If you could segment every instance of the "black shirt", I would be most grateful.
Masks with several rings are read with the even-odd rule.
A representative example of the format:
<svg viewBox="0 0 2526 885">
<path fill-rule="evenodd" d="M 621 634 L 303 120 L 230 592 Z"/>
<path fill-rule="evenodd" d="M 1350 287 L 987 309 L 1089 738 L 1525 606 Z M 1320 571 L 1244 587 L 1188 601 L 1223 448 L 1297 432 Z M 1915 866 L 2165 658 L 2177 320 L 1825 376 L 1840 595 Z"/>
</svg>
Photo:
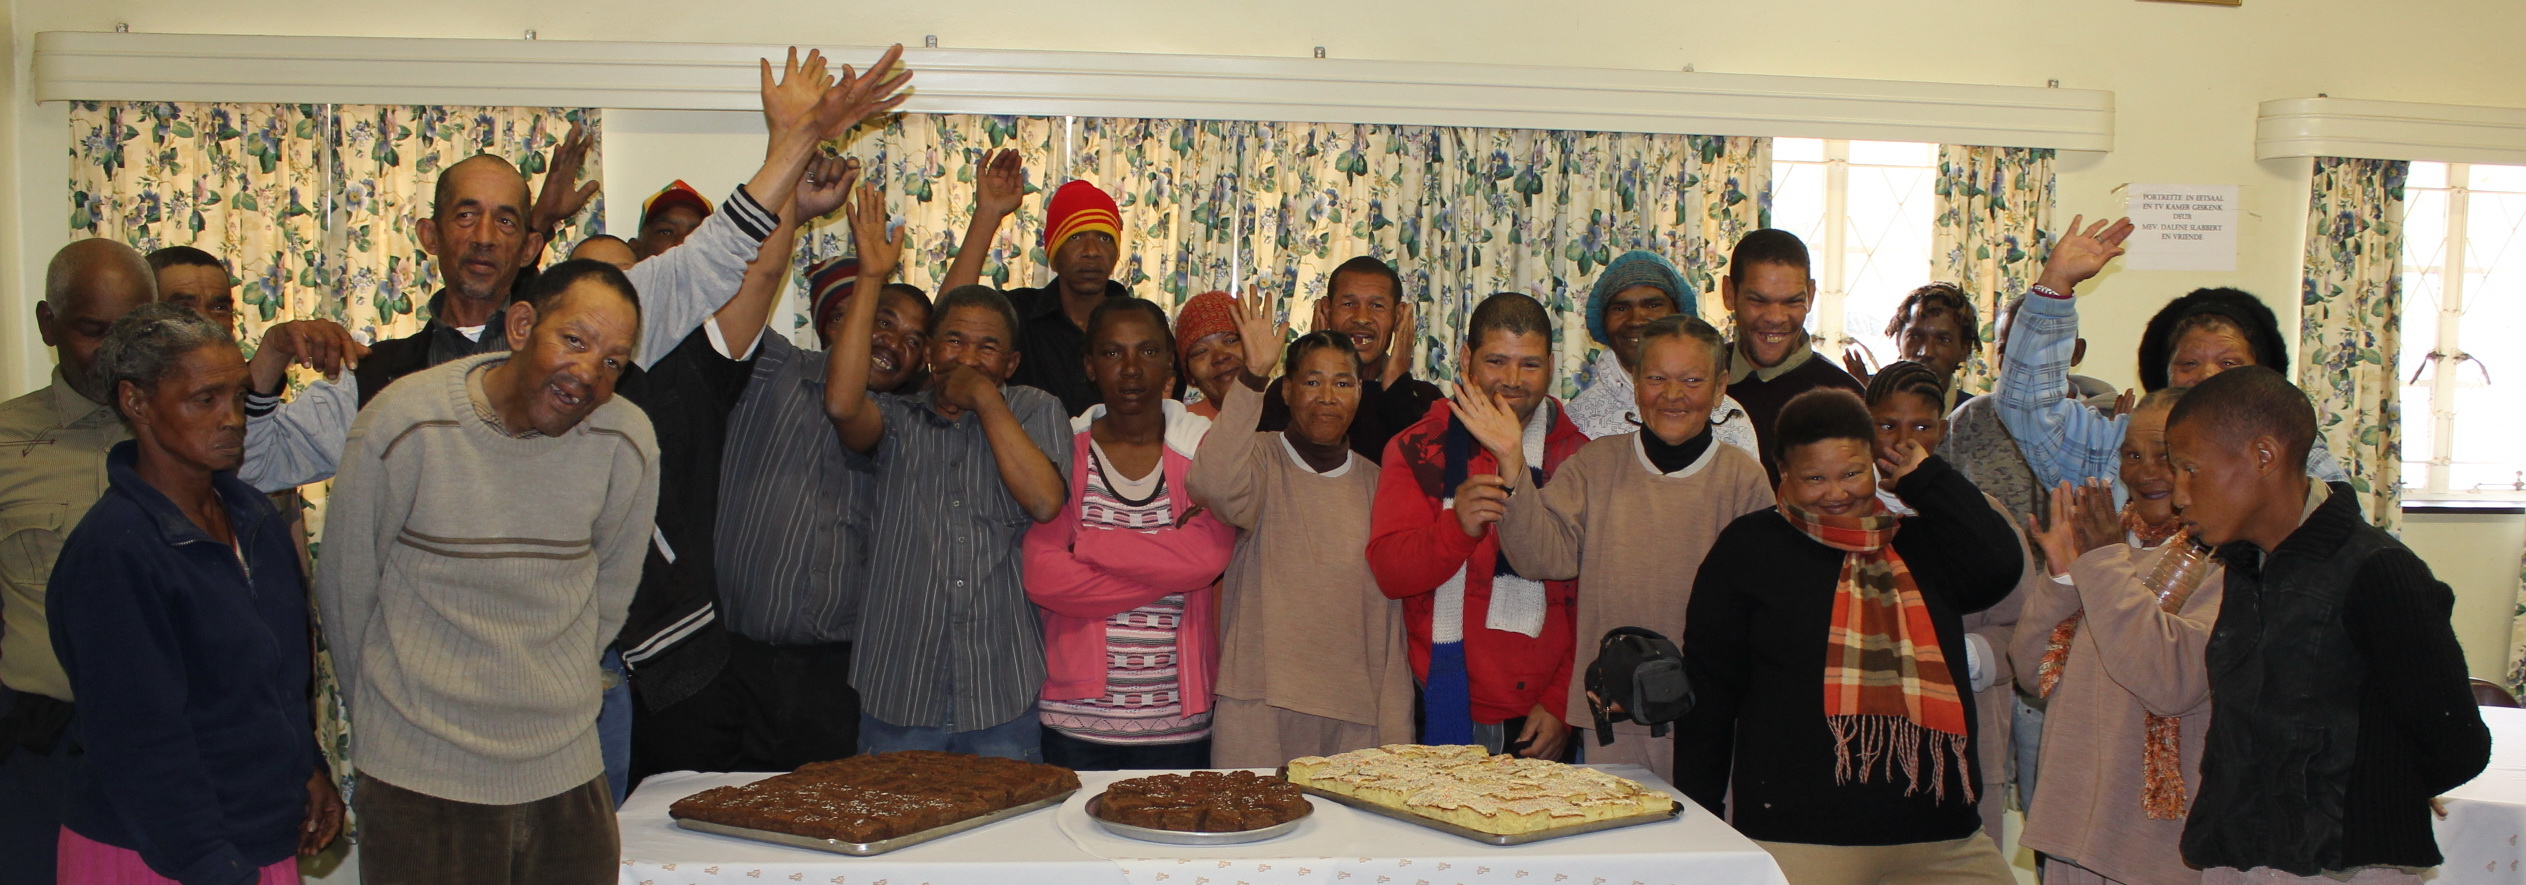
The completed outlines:
<svg viewBox="0 0 2526 885">
<path fill-rule="evenodd" d="M 1062 295 L 1058 284 L 1005 291 L 1019 319 L 1017 348 L 1022 359 L 1009 382 L 1041 389 L 1059 398 L 1069 415 L 1076 416 L 1101 403 L 1101 394 L 1083 367 L 1087 331 L 1070 321 L 1063 309 Z M 1119 283 L 1108 280 L 1106 291 L 1107 298 L 1128 297 L 1131 293 Z"/>
<path fill-rule="evenodd" d="M 1360 405 L 1347 432 L 1351 449 L 1373 463 L 1380 462 L 1389 442 L 1393 437 L 1422 419 L 1432 405 L 1445 397 L 1435 384 L 1413 378 L 1407 373 L 1391 388 L 1384 387 L 1380 381 L 1370 380 L 1363 384 Z M 1292 417 L 1282 393 L 1282 379 L 1275 378 L 1267 388 L 1259 429 L 1265 433 L 1286 430 Z"/>
<path fill-rule="evenodd" d="M 626 661 L 641 673 L 642 700 L 653 709 L 669 706 L 703 687 L 725 659 L 716 645 L 687 654 L 667 655 L 716 618 L 715 534 L 722 460 L 730 416 L 751 378 L 752 363 L 723 357 L 708 339 L 709 325 L 691 332 L 676 348 L 647 369 L 628 368 L 616 386 L 618 394 L 642 408 L 650 418 L 658 443 L 659 487 L 654 536 L 646 555 L 639 584 L 618 641 Z"/>
</svg>

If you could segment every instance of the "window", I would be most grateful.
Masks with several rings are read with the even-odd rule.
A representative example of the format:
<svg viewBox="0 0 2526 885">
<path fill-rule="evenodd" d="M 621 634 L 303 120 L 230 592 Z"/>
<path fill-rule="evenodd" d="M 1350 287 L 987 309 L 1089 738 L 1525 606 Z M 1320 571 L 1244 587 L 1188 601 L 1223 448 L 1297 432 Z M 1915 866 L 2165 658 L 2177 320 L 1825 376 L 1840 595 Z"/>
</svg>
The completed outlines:
<svg viewBox="0 0 2526 885">
<path fill-rule="evenodd" d="M 1903 296 L 1931 280 L 1937 144 L 1781 138 L 1774 141 L 1772 226 L 1797 234 L 1808 245 L 1819 292 L 1809 323 L 1819 353 L 1838 361 L 1846 342 L 1860 344 L 1878 366 L 1900 358 L 1896 345 L 1883 331 Z"/>
<path fill-rule="evenodd" d="M 2418 498 L 2526 493 L 2526 167 L 2412 162 L 2406 194 L 2401 345 L 2403 485 Z"/>
</svg>

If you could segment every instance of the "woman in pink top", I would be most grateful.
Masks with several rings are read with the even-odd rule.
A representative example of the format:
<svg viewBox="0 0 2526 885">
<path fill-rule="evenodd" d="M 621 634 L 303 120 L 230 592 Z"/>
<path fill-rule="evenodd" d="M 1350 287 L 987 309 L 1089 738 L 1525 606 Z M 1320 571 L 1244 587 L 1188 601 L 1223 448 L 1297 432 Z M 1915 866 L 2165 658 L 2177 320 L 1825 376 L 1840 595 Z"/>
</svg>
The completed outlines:
<svg viewBox="0 0 2526 885">
<path fill-rule="evenodd" d="M 1212 688 L 1217 666 L 1215 581 L 1228 564 L 1235 530 L 1194 506 L 1185 481 L 1191 458 L 1210 422 L 1168 397 L 1175 384 L 1175 344 L 1161 308 L 1141 298 L 1113 298 L 1091 313 L 1084 363 L 1104 402 L 1074 421 L 1076 449 L 1064 514 L 1029 531 L 1024 542 L 1024 584 L 1041 620 L 1048 674 L 1039 704 L 1044 761 L 1079 770 L 1193 769 L 1209 767 Z"/>
</svg>

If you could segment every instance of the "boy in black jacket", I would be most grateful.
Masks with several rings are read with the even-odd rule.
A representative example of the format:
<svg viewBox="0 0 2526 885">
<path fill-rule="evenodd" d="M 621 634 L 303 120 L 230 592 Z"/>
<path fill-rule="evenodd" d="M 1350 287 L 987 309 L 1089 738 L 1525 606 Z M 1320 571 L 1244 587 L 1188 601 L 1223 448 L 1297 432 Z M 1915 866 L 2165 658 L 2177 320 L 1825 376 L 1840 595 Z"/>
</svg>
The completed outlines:
<svg viewBox="0 0 2526 885">
<path fill-rule="evenodd" d="M 2481 773 L 2489 758 L 2490 737 L 2468 690 L 2466 666 L 2450 623 L 2452 591 L 2400 542 L 2362 520 L 2350 486 L 2308 480 L 2303 467 L 2317 427 L 2306 395 L 2270 368 L 2247 367 L 2224 372 L 2194 388 L 2169 416 L 2168 436 L 2177 508 L 2199 541 L 2216 546 L 2227 567 L 2222 611 L 2207 649 L 2214 703 L 2197 796 L 2181 843 L 2186 862 L 2205 870 L 2204 885 L 2310 881 L 2421 882 L 2418 871 L 2442 862 L 2430 825 L 2429 800 Z"/>
</svg>

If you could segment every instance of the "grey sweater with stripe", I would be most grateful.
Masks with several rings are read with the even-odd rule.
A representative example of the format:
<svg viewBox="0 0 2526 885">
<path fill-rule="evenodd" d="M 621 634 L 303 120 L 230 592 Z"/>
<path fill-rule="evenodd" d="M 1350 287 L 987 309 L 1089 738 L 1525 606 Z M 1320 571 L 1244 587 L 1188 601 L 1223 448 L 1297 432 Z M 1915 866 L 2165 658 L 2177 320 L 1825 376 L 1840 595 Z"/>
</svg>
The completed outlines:
<svg viewBox="0 0 2526 885">
<path fill-rule="evenodd" d="M 646 415 L 627 401 L 612 399 L 559 437 L 512 437 L 482 418 L 468 390 L 468 373 L 509 357 L 497 352 L 449 362 L 405 378 L 375 398 L 352 425 L 329 506 L 316 588 L 326 634 L 350 706 L 357 768 L 398 787 L 461 802 L 508 805 L 543 799 L 587 783 L 603 772 L 595 725 L 603 687 L 598 658 L 625 618 L 652 525 L 658 485 L 655 436 Z"/>
</svg>

